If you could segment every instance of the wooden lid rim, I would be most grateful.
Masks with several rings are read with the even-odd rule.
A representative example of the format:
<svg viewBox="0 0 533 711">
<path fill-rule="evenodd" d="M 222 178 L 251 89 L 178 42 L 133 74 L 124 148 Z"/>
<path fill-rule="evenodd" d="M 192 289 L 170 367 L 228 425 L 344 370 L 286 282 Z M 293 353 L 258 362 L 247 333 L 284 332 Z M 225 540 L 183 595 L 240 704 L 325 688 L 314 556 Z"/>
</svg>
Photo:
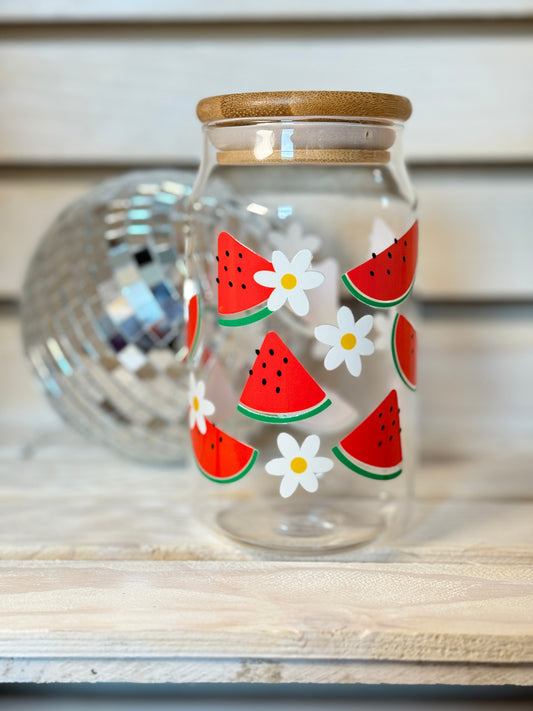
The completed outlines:
<svg viewBox="0 0 533 711">
<path fill-rule="evenodd" d="M 411 102 L 405 97 L 391 94 L 367 92 L 325 91 L 297 91 L 293 92 L 260 92 L 222 95 L 204 98 L 197 104 L 197 116 L 203 122 L 231 119 L 320 116 L 327 116 L 368 118 L 378 118 L 405 121 L 410 117 L 412 110 Z"/>
</svg>

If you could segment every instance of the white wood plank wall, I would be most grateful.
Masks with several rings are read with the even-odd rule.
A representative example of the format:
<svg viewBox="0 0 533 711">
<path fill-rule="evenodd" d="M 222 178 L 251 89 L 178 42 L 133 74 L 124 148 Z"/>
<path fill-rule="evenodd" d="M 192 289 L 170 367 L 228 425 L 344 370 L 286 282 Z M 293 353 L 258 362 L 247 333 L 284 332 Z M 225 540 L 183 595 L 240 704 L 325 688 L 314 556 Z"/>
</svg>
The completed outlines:
<svg viewBox="0 0 533 711">
<path fill-rule="evenodd" d="M 206 0 L 122 0 L 81 3 L 70 0 L 3 0 L 0 6 L 0 286 L 0 298 L 17 299 L 24 267 L 42 231 L 61 207 L 103 178 L 137 166 L 194 166 L 199 158 L 200 134 L 194 110 L 197 100 L 205 95 L 235 91 L 302 88 L 365 89 L 403 93 L 411 98 L 415 109 L 406 134 L 408 157 L 419 195 L 423 244 L 418 289 L 429 321 L 424 353 L 426 435 L 437 449 L 450 438 L 478 443 L 500 431 L 509 445 L 521 446 L 533 436 L 531 364 L 533 360 L 533 121 L 533 0 L 436 0 L 430 3 L 413 0 L 359 0 L 242 2 Z"/>
</svg>

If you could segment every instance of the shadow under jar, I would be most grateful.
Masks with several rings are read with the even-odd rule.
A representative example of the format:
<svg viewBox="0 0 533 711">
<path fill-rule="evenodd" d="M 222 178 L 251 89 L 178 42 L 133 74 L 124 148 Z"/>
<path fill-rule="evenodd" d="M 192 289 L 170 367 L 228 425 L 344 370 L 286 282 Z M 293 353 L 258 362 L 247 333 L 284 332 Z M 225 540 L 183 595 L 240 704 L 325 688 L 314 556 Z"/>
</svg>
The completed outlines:
<svg viewBox="0 0 533 711">
<path fill-rule="evenodd" d="M 189 423 L 192 448 L 198 470 L 195 507 L 200 517 L 236 541 L 266 550 L 298 554 L 319 554 L 390 540 L 406 520 L 415 463 L 416 322 L 409 300 L 416 268 L 418 240 L 415 196 L 404 165 L 401 141 L 404 123 L 412 109 L 406 97 L 363 92 L 275 92 L 218 96 L 202 100 L 196 108 L 204 130 L 204 155 L 191 197 L 191 207 L 212 189 L 213 180 L 222 191 L 214 227 L 201 231 L 190 227 L 187 288 L 190 378 Z"/>
</svg>

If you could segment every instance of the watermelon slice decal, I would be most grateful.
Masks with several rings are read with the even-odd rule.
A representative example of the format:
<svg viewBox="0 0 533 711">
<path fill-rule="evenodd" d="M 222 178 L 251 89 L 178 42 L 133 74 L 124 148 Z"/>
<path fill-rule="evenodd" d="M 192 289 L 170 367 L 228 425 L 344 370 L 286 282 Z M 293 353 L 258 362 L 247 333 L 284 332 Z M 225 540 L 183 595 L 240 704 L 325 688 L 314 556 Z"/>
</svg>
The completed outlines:
<svg viewBox="0 0 533 711">
<path fill-rule="evenodd" d="M 392 390 L 373 412 L 337 445 L 332 450 L 334 455 L 344 464 L 354 472 L 373 479 L 386 480 L 396 478 L 402 471 L 402 453 L 398 402 L 396 390 Z"/>
<path fill-rule="evenodd" d="M 417 261 L 418 243 L 418 223 L 415 221 L 411 228 L 399 239 L 395 239 L 394 243 L 378 254 L 373 254 L 369 260 L 342 275 L 342 280 L 352 295 L 359 300 L 371 306 L 379 308 L 387 308 L 401 303 L 409 294 L 413 287 Z"/>
<path fill-rule="evenodd" d="M 331 403 L 327 395 L 302 365 L 276 333 L 270 331 L 265 337 L 261 348 L 256 351 L 257 357 L 250 371 L 238 405 L 238 410 L 249 417 L 265 422 L 282 423 L 306 419 L 326 409 Z"/>
<path fill-rule="evenodd" d="M 233 482 L 241 478 L 250 471 L 256 461 L 258 454 L 257 450 L 232 437 L 225 433 L 210 422 L 206 420 L 206 433 L 202 435 L 197 427 L 191 430 L 191 442 L 196 464 L 201 473 L 209 479 L 216 482 L 223 483 Z"/>
<path fill-rule="evenodd" d="M 417 384 L 417 338 L 415 329 L 409 321 L 401 314 L 397 314 L 393 325 L 391 343 L 393 359 L 396 368 L 403 382 L 412 390 L 416 390 Z"/>
<path fill-rule="evenodd" d="M 188 306 L 187 332 L 188 360 L 192 359 L 197 348 L 199 340 L 201 320 L 202 314 L 200 294 L 195 294 L 190 300 Z"/>
<path fill-rule="evenodd" d="M 216 258 L 218 265 L 218 275 L 216 279 L 218 286 L 218 299 L 219 323 L 226 326 L 239 326 L 252 323 L 268 316 L 272 313 L 265 304 L 274 288 L 259 285 L 252 276 L 259 271 L 273 271 L 272 263 L 238 241 L 226 232 L 222 232 L 218 239 L 218 253 Z"/>
</svg>

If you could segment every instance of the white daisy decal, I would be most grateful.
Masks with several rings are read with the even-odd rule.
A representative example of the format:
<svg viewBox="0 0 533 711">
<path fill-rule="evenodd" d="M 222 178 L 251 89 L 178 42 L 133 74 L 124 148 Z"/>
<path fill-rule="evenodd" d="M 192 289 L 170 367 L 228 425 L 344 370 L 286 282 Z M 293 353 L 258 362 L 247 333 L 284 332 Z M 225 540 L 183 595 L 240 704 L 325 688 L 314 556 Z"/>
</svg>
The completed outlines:
<svg viewBox="0 0 533 711">
<path fill-rule="evenodd" d="M 205 434 L 206 430 L 206 423 L 205 416 L 213 414 L 215 410 L 214 404 L 209 400 L 205 398 L 205 384 L 202 380 L 197 381 L 192 373 L 190 373 L 189 382 L 189 426 L 192 431 L 196 425 L 201 434 Z"/>
<path fill-rule="evenodd" d="M 303 249 L 309 249 L 314 255 L 318 250 L 322 243 L 322 239 L 318 235 L 304 233 L 302 226 L 299 222 L 291 222 L 284 232 L 276 230 L 269 232 L 269 238 L 272 246 L 283 251 L 286 255 L 293 256 L 299 251 Z"/>
<path fill-rule="evenodd" d="M 275 271 L 261 270 L 254 274 L 254 279 L 259 285 L 274 288 L 268 299 L 267 306 L 270 311 L 274 312 L 281 308 L 287 301 L 294 312 L 299 316 L 305 316 L 309 311 L 309 301 L 304 291 L 320 286 L 324 280 L 324 275 L 316 271 L 308 271 L 313 256 L 309 249 L 300 250 L 290 261 L 280 250 L 275 250 L 272 254 L 272 264 Z"/>
<path fill-rule="evenodd" d="M 320 438 L 315 434 L 307 436 L 300 447 L 296 439 L 286 432 L 278 434 L 277 443 L 280 452 L 283 456 L 279 458 L 272 459 L 266 463 L 265 468 L 268 474 L 283 477 L 280 486 L 280 493 L 283 498 L 288 498 L 295 492 L 299 485 L 305 490 L 312 493 L 318 490 L 318 479 L 324 473 L 332 469 L 333 461 L 326 457 L 317 457 L 320 445 Z"/>
<path fill-rule="evenodd" d="M 360 375 L 362 367 L 361 362 L 361 356 L 371 355 L 374 351 L 374 345 L 372 341 L 365 337 L 372 328 L 374 318 L 370 315 L 365 315 L 356 322 L 350 309 L 343 305 L 337 312 L 337 319 L 338 327 L 327 325 L 321 325 L 315 328 L 315 336 L 319 342 L 331 346 L 324 360 L 324 367 L 328 370 L 334 370 L 345 362 L 349 373 L 356 377 Z"/>
</svg>

